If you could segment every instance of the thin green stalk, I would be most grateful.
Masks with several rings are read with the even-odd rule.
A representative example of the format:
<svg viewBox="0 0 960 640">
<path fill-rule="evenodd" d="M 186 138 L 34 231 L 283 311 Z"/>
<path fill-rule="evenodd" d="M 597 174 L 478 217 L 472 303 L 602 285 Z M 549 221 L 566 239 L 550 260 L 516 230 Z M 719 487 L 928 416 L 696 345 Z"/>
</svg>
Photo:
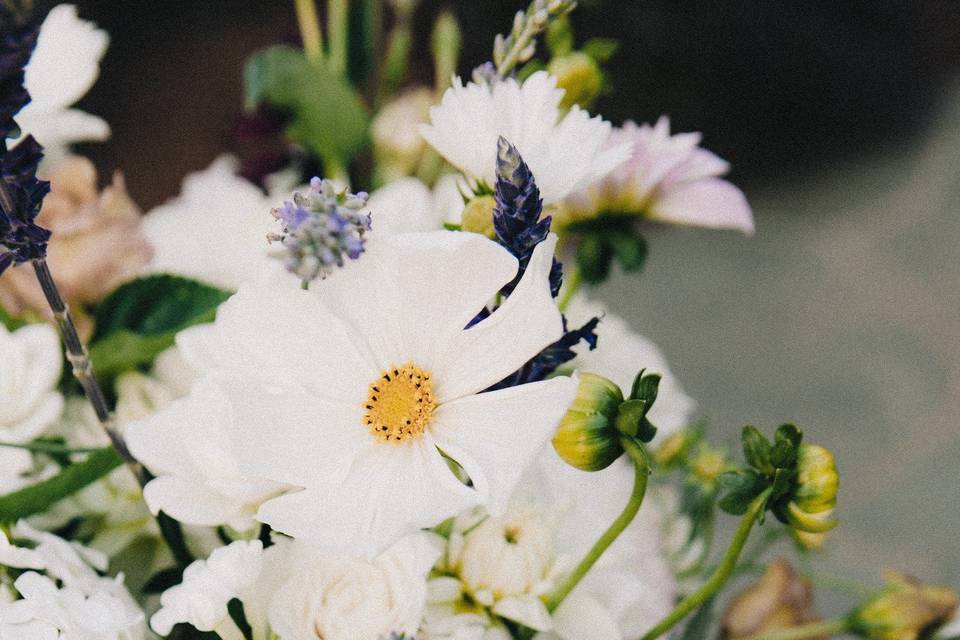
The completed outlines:
<svg viewBox="0 0 960 640">
<path fill-rule="evenodd" d="M 319 63 L 323 56 L 321 31 L 315 3 L 315 0 L 294 0 L 296 15 L 306 58 L 313 64 Z"/>
<path fill-rule="evenodd" d="M 847 618 L 838 618 L 812 623 L 797 627 L 769 632 L 754 636 L 749 640 L 803 640 L 825 636 L 830 637 L 846 632 L 849 626 Z"/>
<path fill-rule="evenodd" d="M 566 285 L 562 292 L 558 303 L 558 307 L 561 312 L 565 311 L 582 284 L 582 277 L 580 269 L 573 263 L 569 268 L 568 275 L 566 279 Z"/>
<path fill-rule="evenodd" d="M 640 508 L 645 495 L 650 469 L 646 453 L 642 445 L 630 438 L 623 438 L 622 443 L 635 468 L 635 474 L 633 490 L 627 505 L 622 512 L 591 548 L 573 571 L 557 589 L 546 600 L 547 609 L 552 612 L 557 608 L 609 547 L 633 520 Z"/>
<path fill-rule="evenodd" d="M 329 60 L 330 68 L 337 76 L 346 77 L 349 42 L 349 13 L 347 0 L 328 0 L 327 7 L 327 32 L 329 43 Z"/>
<path fill-rule="evenodd" d="M 755 498 L 744 515 L 730 545 L 712 576 L 696 591 L 685 598 L 662 620 L 643 636 L 641 640 L 653 640 L 661 636 L 689 614 L 702 605 L 720 589 L 731 576 L 754 525 L 764 511 L 770 490 L 768 489 Z"/>
</svg>

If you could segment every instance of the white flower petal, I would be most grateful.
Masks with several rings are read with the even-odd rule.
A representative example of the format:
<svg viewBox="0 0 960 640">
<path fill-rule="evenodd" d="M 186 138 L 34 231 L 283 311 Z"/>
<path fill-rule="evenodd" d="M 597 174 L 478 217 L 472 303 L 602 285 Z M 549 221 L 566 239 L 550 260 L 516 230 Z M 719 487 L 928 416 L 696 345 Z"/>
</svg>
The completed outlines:
<svg viewBox="0 0 960 640">
<path fill-rule="evenodd" d="M 707 178 L 701 180 L 680 184 L 668 190 L 650 204 L 650 214 L 653 219 L 674 223 L 714 228 L 738 230 L 747 235 L 753 235 L 754 225 L 752 211 L 742 191 L 729 182 L 718 178 Z"/>
<path fill-rule="evenodd" d="M 557 237 L 552 234 L 536 247 L 524 274 L 514 290 L 501 306 L 487 318 L 470 328 L 459 332 L 450 340 L 445 353 L 432 365 L 435 381 L 435 394 L 441 403 L 484 390 L 500 381 L 518 369 L 540 351 L 560 338 L 563 332 L 561 315 L 550 292 L 549 277 Z"/>
<path fill-rule="evenodd" d="M 446 465 L 428 436 L 401 444 L 372 444 L 360 455 L 341 486 L 328 492 L 307 490 L 278 497 L 268 501 L 260 507 L 258 518 L 278 531 L 315 544 L 325 549 L 353 556 L 374 557 L 399 538 L 402 533 L 432 526 L 476 504 L 476 492 L 460 483 Z"/>
<path fill-rule="evenodd" d="M 546 631 L 552 628 L 553 624 L 550 614 L 542 600 L 537 597 L 528 595 L 501 599 L 492 608 L 493 612 L 502 617 L 512 620 L 537 631 Z"/>
<path fill-rule="evenodd" d="M 624 637 L 609 613 L 596 599 L 579 591 L 575 591 L 569 595 L 553 614 L 554 632 L 564 640 L 623 640 Z"/>
<path fill-rule="evenodd" d="M 491 512 L 495 514 L 502 512 L 526 466 L 550 437 L 575 396 L 579 380 L 575 377 L 562 377 L 470 396 L 442 405 L 435 411 L 431 432 L 440 448 L 462 465 Z"/>
</svg>

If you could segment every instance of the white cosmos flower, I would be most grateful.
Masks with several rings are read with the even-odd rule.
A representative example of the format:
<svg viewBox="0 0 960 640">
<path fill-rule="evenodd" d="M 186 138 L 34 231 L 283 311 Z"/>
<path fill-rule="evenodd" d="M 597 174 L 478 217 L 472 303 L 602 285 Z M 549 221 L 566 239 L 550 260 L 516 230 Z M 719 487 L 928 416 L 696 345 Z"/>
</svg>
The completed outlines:
<svg viewBox="0 0 960 640">
<path fill-rule="evenodd" d="M 506 79 L 490 87 L 470 82 L 465 87 L 460 79 L 454 78 L 453 86 L 445 92 L 440 105 L 430 108 L 431 123 L 420 127 L 421 134 L 442 156 L 472 179 L 494 187 L 498 136 L 502 136 L 517 148 L 534 175 L 545 204 L 557 203 L 569 194 L 584 189 L 605 176 L 629 157 L 629 144 L 609 148 L 605 147 L 612 125 L 598 116 L 592 117 L 575 105 L 564 115 L 559 106 L 565 91 L 558 88 L 556 79 L 543 70 L 533 74 L 521 84 L 513 79 Z"/>
<path fill-rule="evenodd" d="M 91 22 L 79 19 L 75 5 L 63 4 L 52 8 L 41 26 L 35 49 L 25 70 L 25 85 L 32 99 L 17 115 L 16 119 L 24 134 L 32 134 L 44 146 L 45 163 L 54 164 L 66 155 L 69 145 L 77 142 L 106 140 L 110 133 L 109 125 L 100 118 L 70 107 L 86 94 L 95 82 L 100 72 L 99 65 L 109 42 L 108 34 Z"/>
<path fill-rule="evenodd" d="M 593 317 L 602 318 L 596 330 L 598 337 L 597 347 L 591 351 L 581 343 L 573 348 L 579 354 L 572 364 L 579 369 L 599 374 L 611 380 L 628 394 L 636 375 L 641 368 L 650 373 L 658 373 L 662 376 L 656 401 L 649 415 L 651 422 L 658 427 L 658 436 L 663 436 L 690 425 L 696 402 L 686 394 L 669 367 L 664 355 L 654 343 L 633 331 L 624 319 L 608 311 L 604 305 L 579 294 L 572 298 L 566 310 L 567 316 L 572 326 L 578 326 Z"/>
<path fill-rule="evenodd" d="M 501 246 L 476 234 L 441 231 L 372 239 L 362 256 L 305 291 L 289 280 L 271 287 L 245 287 L 219 308 L 215 323 L 181 333 L 178 344 L 189 362 L 207 374 L 188 397 L 127 430 L 132 453 L 158 476 L 144 491 L 149 506 L 189 523 L 210 524 L 253 506 L 257 486 L 285 491 L 278 497 L 261 496 L 256 518 L 281 532 L 346 552 L 371 556 L 408 532 L 433 525 L 482 501 L 496 511 L 504 505 L 525 465 L 549 437 L 575 393 L 577 380 L 564 377 L 481 394 L 561 336 L 563 326 L 547 282 L 556 239 L 552 236 L 538 246 L 520 283 L 498 310 L 469 329 L 463 328 L 517 271 L 518 261 Z M 449 469 L 446 456 L 456 460 L 473 482 L 468 488 Z"/>
<path fill-rule="evenodd" d="M 291 181 L 281 178 L 268 196 L 257 187 L 237 174 L 238 161 L 230 156 L 220 156 L 205 170 L 188 175 L 183 182 L 180 196 L 148 212 L 143 221 L 143 232 L 154 250 L 154 257 L 148 268 L 151 273 L 169 273 L 196 279 L 216 286 L 232 289 L 238 288 L 241 282 L 258 280 L 266 272 L 281 271 L 280 262 L 268 256 L 270 248 L 266 234 L 276 230 L 276 222 L 269 211 L 288 195 Z"/>
<path fill-rule="evenodd" d="M 0 427 L 0 441 L 21 444 L 40 436 L 58 418 L 63 406 L 63 400 L 56 388 L 62 372 L 62 358 L 60 344 L 56 331 L 46 324 L 27 325 L 11 332 L 0 323 Z"/>
<path fill-rule="evenodd" d="M 755 229 L 752 211 L 742 191 L 722 177 L 731 169 L 728 163 L 709 151 L 698 147 L 702 136 L 698 133 L 671 134 L 669 118 L 663 116 L 652 126 L 647 124 L 639 125 L 629 121 L 612 132 L 606 144 L 606 148 L 617 148 L 627 143 L 631 150 L 630 159 L 618 167 L 605 179 L 578 193 L 574 193 L 564 204 L 563 220 L 591 217 L 604 212 L 633 213 L 663 222 L 712 228 L 735 229 L 751 236 Z"/>
</svg>

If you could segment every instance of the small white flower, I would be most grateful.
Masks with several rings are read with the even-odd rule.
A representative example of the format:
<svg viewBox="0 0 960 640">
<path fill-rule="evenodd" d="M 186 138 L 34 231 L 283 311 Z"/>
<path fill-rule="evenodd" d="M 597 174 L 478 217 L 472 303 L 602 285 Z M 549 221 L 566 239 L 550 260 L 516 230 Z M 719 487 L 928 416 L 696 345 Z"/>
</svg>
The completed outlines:
<svg viewBox="0 0 960 640">
<path fill-rule="evenodd" d="M 391 235 L 408 232 L 430 231 L 442 229 L 445 222 L 458 223 L 464 206 L 464 202 L 456 176 L 447 175 L 440 178 L 432 190 L 416 178 L 401 178 L 373 192 L 370 196 L 365 211 L 371 214 L 373 233 L 378 235 Z"/>
<path fill-rule="evenodd" d="M 700 133 L 683 133 L 671 135 L 669 119 L 664 115 L 652 126 L 645 124 L 639 126 L 629 121 L 611 133 L 606 146 L 614 149 L 626 144 L 631 148 L 630 160 L 616 168 L 606 179 L 570 197 L 565 203 L 565 214 L 574 220 L 606 212 L 639 214 L 654 220 L 678 224 L 738 230 L 750 236 L 754 230 L 753 213 L 742 191 L 721 177 L 729 171 L 729 164 L 712 153 L 698 146 L 701 140 Z"/>
<path fill-rule="evenodd" d="M 497 140 L 501 135 L 517 148 L 534 175 L 545 204 L 553 204 L 603 178 L 629 157 L 629 144 L 605 148 L 611 129 L 611 124 L 574 106 L 565 114 L 559 109 L 564 91 L 557 88 L 556 78 L 543 71 L 533 74 L 521 84 L 511 78 L 490 86 L 470 82 L 465 87 L 458 77 L 444 94 L 441 104 L 430 109 L 431 124 L 419 127 L 422 135 L 442 156 L 472 179 L 493 187 L 496 179 Z"/>
<path fill-rule="evenodd" d="M 187 176 L 183 182 L 180 196 L 148 212 L 144 219 L 143 232 L 155 251 L 149 270 L 153 273 L 169 273 L 196 279 L 216 286 L 232 289 L 238 288 L 241 282 L 259 280 L 265 272 L 280 271 L 279 262 L 269 257 L 270 246 L 266 239 L 269 233 L 276 230 L 276 223 L 270 212 L 281 196 L 267 196 L 257 187 L 237 174 L 237 160 L 229 156 L 220 156 L 206 169 Z M 290 185 L 284 183 L 272 191 L 286 193 Z"/>
<path fill-rule="evenodd" d="M 426 575 L 439 556 L 440 546 L 432 534 L 416 533 L 403 538 L 373 561 L 354 560 L 337 555 L 320 553 L 311 545 L 295 541 L 277 546 L 287 547 L 287 564 L 273 563 L 267 573 L 279 574 L 280 585 L 269 606 L 269 620 L 272 631 L 284 640 L 382 640 L 395 633 L 412 637 L 420 625 L 427 596 Z"/>
<path fill-rule="evenodd" d="M 474 234 L 441 231 L 380 238 L 359 258 L 305 291 L 290 281 L 270 287 L 244 287 L 218 310 L 216 323 L 182 332 L 177 341 L 191 364 L 207 372 L 188 397 L 127 430 L 131 452 L 158 476 L 144 490 L 148 505 L 191 524 L 216 524 L 248 512 L 260 500 L 256 518 L 281 532 L 345 552 L 372 556 L 407 532 L 434 525 L 480 502 L 502 509 L 526 463 L 549 436 L 575 393 L 577 380 L 564 377 L 481 394 L 561 336 L 562 323 L 547 282 L 556 238 L 540 243 L 515 291 L 490 317 L 465 330 L 482 306 L 517 274 L 517 260 L 498 244 Z M 469 488 L 450 471 L 445 455 L 457 461 L 473 481 Z M 272 498 L 257 489 L 286 492 Z"/>
<path fill-rule="evenodd" d="M 79 142 L 105 140 L 110 134 L 109 126 L 100 118 L 70 107 L 88 92 L 98 77 L 100 70 L 99 65 L 109 42 L 108 34 L 91 22 L 79 19 L 75 5 L 61 4 L 50 10 L 41 27 L 35 49 L 26 68 L 25 85 L 32 99 L 17 115 L 16 120 L 24 134 L 32 134 L 44 146 L 45 163 L 53 165 L 66 155 L 69 145 Z"/>
<path fill-rule="evenodd" d="M 649 415 L 651 422 L 658 427 L 658 435 L 663 436 L 690 425 L 696 403 L 684 391 L 669 367 L 663 354 L 654 343 L 633 331 L 624 319 L 609 311 L 600 303 L 589 299 L 584 295 L 575 295 L 566 309 L 567 317 L 574 327 L 593 317 L 602 318 L 596 330 L 598 337 L 597 348 L 591 351 L 581 343 L 574 347 L 579 355 L 571 364 L 579 369 L 599 374 L 611 380 L 628 394 L 637 373 L 642 367 L 649 373 L 658 373 L 662 376 L 656 401 Z"/>
<path fill-rule="evenodd" d="M 54 329 L 44 324 L 27 325 L 11 333 L 0 323 L 0 404 L 0 441 L 21 444 L 40 436 L 58 418 L 63 406 L 63 400 L 56 388 L 62 372 L 62 357 L 59 339 Z"/>
<path fill-rule="evenodd" d="M 150 624 L 154 631 L 164 636 L 169 635 L 176 623 L 189 623 L 201 631 L 215 631 L 232 637 L 235 626 L 228 613 L 228 604 L 234 597 L 246 602 L 252 600 L 261 576 L 264 559 L 263 544 L 258 540 L 248 541 L 237 541 L 213 551 L 208 559 L 194 561 L 184 572 L 181 583 L 165 591 L 161 597 L 161 608 L 151 617 Z"/>
<path fill-rule="evenodd" d="M 145 617 L 123 585 L 122 574 L 115 578 L 101 577 L 98 572 L 106 571 L 106 558 L 94 551 L 51 534 L 33 529 L 21 521 L 13 528 L 14 535 L 31 543 L 31 548 L 13 546 L 0 531 L 0 565 L 26 570 L 12 585 L 12 598 L 0 599 L 0 639 L 14 638 L 22 640 L 44 640 L 61 638 L 65 640 L 139 640 L 145 637 Z"/>
</svg>

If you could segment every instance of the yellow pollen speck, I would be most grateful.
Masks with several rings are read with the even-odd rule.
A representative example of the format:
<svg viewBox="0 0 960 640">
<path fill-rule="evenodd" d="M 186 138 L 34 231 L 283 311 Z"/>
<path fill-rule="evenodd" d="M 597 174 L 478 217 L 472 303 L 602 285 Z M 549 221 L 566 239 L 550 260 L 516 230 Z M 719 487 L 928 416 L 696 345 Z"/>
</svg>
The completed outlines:
<svg viewBox="0 0 960 640">
<path fill-rule="evenodd" d="M 367 399 L 364 405 L 363 423 L 378 441 L 386 443 L 400 443 L 422 435 L 431 418 L 436 404 L 434 399 L 430 374 L 409 362 L 399 367 L 393 367 L 381 373 L 380 377 L 369 385 Z"/>
</svg>

